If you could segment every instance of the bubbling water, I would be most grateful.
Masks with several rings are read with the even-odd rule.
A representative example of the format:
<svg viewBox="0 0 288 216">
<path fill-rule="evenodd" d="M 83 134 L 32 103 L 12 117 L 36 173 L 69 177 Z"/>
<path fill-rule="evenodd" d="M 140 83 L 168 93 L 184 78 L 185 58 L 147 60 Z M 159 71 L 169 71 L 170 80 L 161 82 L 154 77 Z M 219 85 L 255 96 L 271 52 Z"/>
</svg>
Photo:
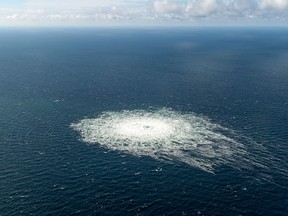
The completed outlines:
<svg viewBox="0 0 288 216">
<path fill-rule="evenodd" d="M 118 124 L 115 125 L 114 130 L 115 128 L 115 133 L 131 139 L 137 139 L 141 140 L 144 139 L 148 140 L 159 139 L 169 136 L 173 133 L 173 126 L 168 123 L 162 120 L 154 118 L 149 117 L 145 117 L 139 118 L 136 118 L 138 117 L 130 119 L 124 120 Z"/>
<path fill-rule="evenodd" d="M 106 148 L 114 150 L 121 151 L 137 156 L 148 156 L 159 160 L 183 162 L 192 166 L 208 172 L 213 172 L 216 167 L 222 165 L 238 166 L 239 167 L 244 166 L 248 154 L 243 144 L 236 140 L 236 135 L 230 130 L 212 122 L 205 117 L 197 115 L 194 113 L 182 113 L 165 108 L 160 109 L 138 110 L 126 110 L 118 112 L 104 112 L 96 118 L 92 119 L 84 119 L 77 123 L 71 124 L 71 127 L 80 132 L 83 142 L 99 144 Z"/>
</svg>

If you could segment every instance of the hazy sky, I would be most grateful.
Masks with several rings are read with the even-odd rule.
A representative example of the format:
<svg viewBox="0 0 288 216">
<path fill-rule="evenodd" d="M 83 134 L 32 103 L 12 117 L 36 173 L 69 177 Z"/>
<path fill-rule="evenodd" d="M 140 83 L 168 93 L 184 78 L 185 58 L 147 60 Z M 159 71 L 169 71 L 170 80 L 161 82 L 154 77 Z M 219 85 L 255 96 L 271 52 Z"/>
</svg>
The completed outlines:
<svg viewBox="0 0 288 216">
<path fill-rule="evenodd" d="M 0 0 L 0 25 L 99 25 L 288 25 L 288 0 L 100 0 L 4 0 Z"/>
</svg>

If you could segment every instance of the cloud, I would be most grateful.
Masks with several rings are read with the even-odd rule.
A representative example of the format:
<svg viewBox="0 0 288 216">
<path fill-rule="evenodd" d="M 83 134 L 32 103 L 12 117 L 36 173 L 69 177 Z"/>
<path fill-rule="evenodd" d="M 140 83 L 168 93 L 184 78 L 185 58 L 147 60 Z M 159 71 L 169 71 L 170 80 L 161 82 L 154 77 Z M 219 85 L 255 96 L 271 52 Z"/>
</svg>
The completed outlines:
<svg viewBox="0 0 288 216">
<path fill-rule="evenodd" d="M 270 9 L 283 10 L 287 10 L 288 8 L 288 0 L 262 0 L 260 3 L 260 8 L 263 9 Z"/>
<path fill-rule="evenodd" d="M 130 0 L 104 0 L 106 1 L 100 0 L 60 0 L 62 1 L 56 0 L 48 0 L 50 1 L 44 0 L 27 0 L 26 2 L 26 6 L 29 7 L 35 7 L 56 8 L 67 8 L 65 9 L 72 8 L 88 8 L 86 7 L 93 8 L 99 8 L 126 5 L 124 6 L 138 5 L 144 1 Z"/>
<path fill-rule="evenodd" d="M 215 0 L 195 0 L 189 2 L 186 7 L 185 12 L 192 15 L 193 16 L 207 16 L 218 12 L 222 2 Z"/>
<path fill-rule="evenodd" d="M 5 18 L 8 20 L 17 20 L 19 15 L 17 14 L 12 14 L 14 15 L 10 15 Z"/>
<path fill-rule="evenodd" d="M 176 2 L 165 0 L 157 0 L 153 2 L 153 8 L 154 12 L 162 14 L 173 13 L 177 13 L 184 9 L 183 8 L 184 4 L 182 3 Z"/>
<path fill-rule="evenodd" d="M 173 15 L 177 15 L 180 20 L 201 20 L 201 19 L 214 21 L 217 20 L 230 20 L 236 17 L 240 18 L 247 19 L 247 17 L 251 17 L 257 13 L 258 2 L 255 0 L 191 0 L 187 2 L 172 1 L 162 0 L 163 1 L 156 0 L 153 5 L 154 11 L 160 14 L 165 14 L 165 18 L 173 17 Z"/>
<path fill-rule="evenodd" d="M 174 24 L 209 23 L 217 23 L 221 24 L 230 23 L 256 23 L 279 22 L 286 23 L 288 19 L 288 0 L 104 0 L 60 0 L 26 0 L 25 4 L 22 3 L 18 8 L 14 5 L 11 7 L 0 8 L 0 23 L 19 23 L 24 22 L 34 24 L 36 23 L 41 24 L 70 25 L 78 25 L 87 24 L 92 25 L 111 24 L 127 24 L 134 25 L 149 24 L 156 25 L 160 23 L 169 25 L 172 21 Z"/>
</svg>

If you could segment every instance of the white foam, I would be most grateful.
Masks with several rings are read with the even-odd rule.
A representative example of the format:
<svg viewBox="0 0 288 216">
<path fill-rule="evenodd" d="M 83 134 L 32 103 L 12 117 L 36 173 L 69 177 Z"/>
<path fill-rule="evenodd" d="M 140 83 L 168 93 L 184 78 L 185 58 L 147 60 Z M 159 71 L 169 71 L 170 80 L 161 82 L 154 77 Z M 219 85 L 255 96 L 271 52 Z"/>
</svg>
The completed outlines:
<svg viewBox="0 0 288 216">
<path fill-rule="evenodd" d="M 213 123 L 206 118 L 192 113 L 181 113 L 166 108 L 161 109 L 139 110 L 126 110 L 118 112 L 105 112 L 96 118 L 92 119 L 84 119 L 70 126 L 81 133 L 82 140 L 88 143 L 97 143 L 109 149 L 123 151 L 138 156 L 149 156 L 156 159 L 182 162 L 212 173 L 216 166 L 225 164 L 230 165 L 241 164 L 240 158 L 245 158 L 246 151 L 244 145 L 235 140 L 231 131 L 217 124 Z"/>
<path fill-rule="evenodd" d="M 138 139 L 139 141 L 143 139 L 150 140 L 159 139 L 164 138 L 171 135 L 173 132 L 173 127 L 164 121 L 162 120 L 148 117 L 136 118 L 138 117 L 130 119 L 124 120 L 115 125 L 114 129 L 116 134 L 117 134 L 124 137 L 128 137 L 131 139 Z"/>
</svg>

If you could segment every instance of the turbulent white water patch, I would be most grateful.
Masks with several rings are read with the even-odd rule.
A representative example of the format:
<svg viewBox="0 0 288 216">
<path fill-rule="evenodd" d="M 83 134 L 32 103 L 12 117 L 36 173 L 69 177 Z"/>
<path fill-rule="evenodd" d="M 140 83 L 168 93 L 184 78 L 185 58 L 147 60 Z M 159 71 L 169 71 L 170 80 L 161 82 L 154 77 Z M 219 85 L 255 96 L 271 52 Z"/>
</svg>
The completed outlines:
<svg viewBox="0 0 288 216">
<path fill-rule="evenodd" d="M 230 130 L 212 122 L 206 118 L 192 113 L 182 113 L 164 108 L 162 109 L 138 110 L 126 110 L 118 112 L 105 112 L 96 118 L 92 119 L 84 119 L 77 123 L 73 123 L 71 127 L 80 132 L 83 140 L 88 143 L 97 143 L 109 149 L 123 151 L 138 156 L 149 156 L 156 159 L 182 162 L 209 172 L 213 172 L 215 168 L 220 165 L 225 165 L 237 167 L 241 167 L 247 159 L 247 152 L 243 144 L 235 140 L 235 134 Z"/>
</svg>

